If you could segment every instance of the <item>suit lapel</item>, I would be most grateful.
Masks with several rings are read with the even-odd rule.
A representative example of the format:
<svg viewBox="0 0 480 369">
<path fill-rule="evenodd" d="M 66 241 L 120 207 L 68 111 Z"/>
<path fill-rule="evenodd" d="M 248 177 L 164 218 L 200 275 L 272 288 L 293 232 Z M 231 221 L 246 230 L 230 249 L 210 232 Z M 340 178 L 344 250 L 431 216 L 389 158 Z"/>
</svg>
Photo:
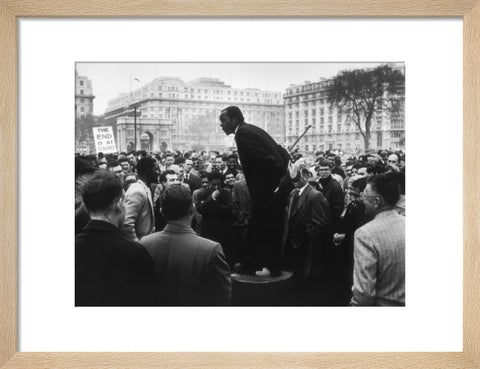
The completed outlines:
<svg viewBox="0 0 480 369">
<path fill-rule="evenodd" d="M 294 200 L 294 196 L 295 198 L 297 191 L 298 193 L 298 189 L 296 189 L 292 191 L 289 198 L 288 215 L 288 217 L 286 218 L 290 219 L 292 215 L 293 216 L 295 209 L 292 209 L 293 204 Z M 298 205 L 298 202 L 297 203 Z"/>
<path fill-rule="evenodd" d="M 298 200 L 297 206 L 295 210 L 294 208 L 293 211 L 292 216 L 300 209 L 305 201 L 306 198 L 311 189 L 311 188 L 308 184 L 307 186 L 303 191 Z"/>
<path fill-rule="evenodd" d="M 144 189 L 145 192 L 147 196 L 152 215 L 154 214 L 153 203 L 152 197 L 151 195 L 151 191 L 146 185 L 143 181 L 138 181 L 138 183 L 140 183 Z"/>
</svg>

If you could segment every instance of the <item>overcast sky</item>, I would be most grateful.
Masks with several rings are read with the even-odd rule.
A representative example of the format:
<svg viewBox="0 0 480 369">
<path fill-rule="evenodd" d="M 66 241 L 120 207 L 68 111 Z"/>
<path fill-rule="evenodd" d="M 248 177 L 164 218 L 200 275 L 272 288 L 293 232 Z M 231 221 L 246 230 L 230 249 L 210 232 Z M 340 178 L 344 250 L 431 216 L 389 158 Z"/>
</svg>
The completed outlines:
<svg viewBox="0 0 480 369">
<path fill-rule="evenodd" d="M 77 63 L 76 67 L 79 75 L 85 76 L 91 80 L 94 97 L 94 115 L 104 114 L 108 101 L 116 97 L 121 93 L 129 93 L 131 84 L 132 91 L 159 77 L 178 77 L 187 82 L 195 78 L 204 77 L 218 78 L 233 88 L 257 88 L 263 90 L 282 92 L 291 84 L 301 84 L 305 81 L 318 81 L 321 77 L 328 78 L 333 76 L 342 70 L 373 67 L 387 62 L 379 63 Z M 134 81 L 136 77 L 140 82 Z"/>
</svg>

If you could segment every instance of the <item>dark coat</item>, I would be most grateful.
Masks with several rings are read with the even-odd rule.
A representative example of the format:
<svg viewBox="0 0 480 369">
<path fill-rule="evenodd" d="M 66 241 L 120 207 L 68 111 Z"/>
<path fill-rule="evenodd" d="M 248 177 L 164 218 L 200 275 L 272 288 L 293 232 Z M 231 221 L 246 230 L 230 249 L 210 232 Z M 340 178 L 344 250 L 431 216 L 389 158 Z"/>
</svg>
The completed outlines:
<svg viewBox="0 0 480 369">
<path fill-rule="evenodd" d="M 185 177 L 184 183 L 188 184 L 192 193 L 196 190 L 200 188 L 201 188 L 201 178 L 193 173 L 190 172 L 188 176 L 188 181 Z"/>
<path fill-rule="evenodd" d="M 322 193 L 307 185 L 298 200 L 298 204 L 295 209 L 292 206 L 293 199 L 298 189 L 292 191 L 289 198 L 287 212 L 285 219 L 285 229 L 282 241 L 282 251 L 285 250 L 286 243 L 288 238 L 291 243 L 293 248 L 304 247 L 309 247 L 312 242 L 317 242 L 326 235 L 330 235 L 331 229 L 331 224 L 329 206 L 328 202 L 322 194 Z"/>
<path fill-rule="evenodd" d="M 226 189 L 221 189 L 217 200 L 213 200 L 210 189 L 207 188 L 200 191 L 197 198 L 196 208 L 202 216 L 200 236 L 220 243 L 230 266 L 233 267 L 234 263 L 233 256 L 234 239 L 233 232 L 233 214 L 232 216 L 233 207 L 232 196 L 230 191 Z"/>
<path fill-rule="evenodd" d="M 283 207 L 288 193 L 274 191 L 279 187 L 281 180 L 287 173 L 289 156 L 285 149 L 278 145 L 269 134 L 262 129 L 252 124 L 243 123 L 238 126 L 235 136 L 238 152 L 252 202 L 252 216 L 249 223 L 248 237 L 245 263 L 246 269 L 252 270 L 266 265 L 271 270 L 279 271 L 280 265 L 280 240 L 282 229 L 282 215 L 279 209 Z"/>
<path fill-rule="evenodd" d="M 330 175 L 330 176 L 324 179 L 320 178 L 319 181 L 321 187 L 321 191 L 325 197 L 328 201 L 330 209 L 331 214 L 332 224 L 335 225 L 339 222 L 341 214 L 343 213 L 345 201 L 343 191 L 339 183 Z"/>
<path fill-rule="evenodd" d="M 298 265 L 294 268 L 294 272 L 301 273 L 303 277 L 309 279 L 314 278 L 318 278 L 325 261 L 325 250 L 331 237 L 331 221 L 328 201 L 325 198 L 322 193 L 307 185 L 298 199 L 298 204 L 294 208 L 293 201 L 294 197 L 298 189 L 292 191 L 289 198 L 287 212 L 285 219 L 285 227 L 282 240 L 282 254 L 284 259 L 288 252 L 287 248 L 295 250 L 301 250 L 300 254 L 304 255 L 303 260 L 297 261 Z"/>
<path fill-rule="evenodd" d="M 154 280 L 152 259 L 144 247 L 137 242 L 126 239 L 115 226 L 107 222 L 96 220 L 90 220 L 81 233 L 76 236 L 75 243 L 75 306 L 140 306 L 151 305 L 155 303 L 153 286 Z"/>
<path fill-rule="evenodd" d="M 242 167 L 252 200 L 253 207 L 259 207 L 262 209 L 266 206 L 273 195 L 274 190 L 278 187 L 280 179 L 285 175 L 288 164 L 288 155 L 284 149 L 276 143 L 270 135 L 262 129 L 254 125 L 246 123 L 242 123 L 238 128 L 235 136 L 238 152 Z"/>
</svg>

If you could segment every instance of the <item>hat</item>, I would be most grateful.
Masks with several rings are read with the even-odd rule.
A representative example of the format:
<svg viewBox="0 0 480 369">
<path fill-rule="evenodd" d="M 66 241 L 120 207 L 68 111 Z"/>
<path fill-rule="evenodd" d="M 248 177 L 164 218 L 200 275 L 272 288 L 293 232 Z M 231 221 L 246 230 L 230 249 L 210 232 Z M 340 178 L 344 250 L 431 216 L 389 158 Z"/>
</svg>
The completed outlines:
<svg viewBox="0 0 480 369">
<path fill-rule="evenodd" d="M 76 157 L 75 160 L 75 176 L 87 173 L 93 173 L 96 169 L 92 164 L 90 160 L 83 158 Z"/>
</svg>

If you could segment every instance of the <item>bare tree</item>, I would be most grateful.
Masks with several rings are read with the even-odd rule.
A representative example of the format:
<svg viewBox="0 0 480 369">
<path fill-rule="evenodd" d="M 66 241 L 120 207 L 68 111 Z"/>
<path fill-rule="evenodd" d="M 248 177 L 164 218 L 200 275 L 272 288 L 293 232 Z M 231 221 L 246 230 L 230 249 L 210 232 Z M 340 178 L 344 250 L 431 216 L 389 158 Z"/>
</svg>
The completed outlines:
<svg viewBox="0 0 480 369">
<path fill-rule="evenodd" d="M 331 107 L 337 107 L 338 111 L 348 116 L 356 125 L 363 138 L 365 151 L 369 150 L 370 131 L 373 118 L 377 110 L 391 110 L 398 109 L 398 104 L 391 104 L 394 101 L 405 96 L 405 78 L 403 73 L 399 70 L 395 69 L 388 65 L 383 65 L 373 69 L 362 69 L 342 71 L 332 78 L 327 91 L 327 99 Z"/>
</svg>

